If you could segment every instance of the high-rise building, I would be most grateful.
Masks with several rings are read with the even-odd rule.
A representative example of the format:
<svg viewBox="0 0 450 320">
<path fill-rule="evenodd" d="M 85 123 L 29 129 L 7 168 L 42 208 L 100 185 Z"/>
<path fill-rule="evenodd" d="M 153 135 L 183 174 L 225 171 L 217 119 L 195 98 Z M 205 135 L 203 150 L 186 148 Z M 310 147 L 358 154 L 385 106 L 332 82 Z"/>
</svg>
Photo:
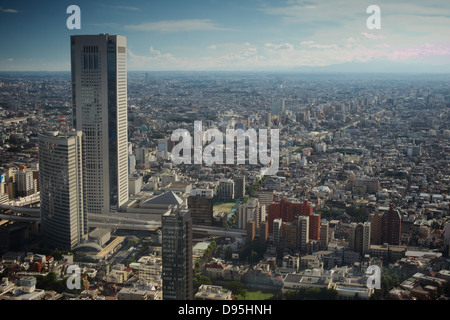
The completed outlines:
<svg viewBox="0 0 450 320">
<path fill-rule="evenodd" d="M 254 220 L 251 220 L 246 223 L 246 242 L 249 243 L 253 242 L 255 240 L 256 232 L 256 224 Z"/>
<path fill-rule="evenodd" d="M 265 211 L 266 207 L 260 205 L 258 198 L 249 198 L 245 204 L 241 203 L 238 206 L 238 211 L 237 209 L 238 217 L 238 228 L 243 229 L 246 227 L 246 223 L 251 220 L 255 220 L 256 227 L 259 227 L 262 221 L 265 220 Z"/>
<path fill-rule="evenodd" d="M 86 198 L 88 213 L 103 213 L 111 210 L 118 211 L 128 200 L 128 161 L 127 104 L 127 80 L 126 37 L 116 35 L 100 34 L 98 35 L 77 35 L 71 36 L 71 64 L 73 111 L 73 125 L 75 129 L 83 132 L 85 136 L 86 168 L 84 176 L 86 184 Z"/>
<path fill-rule="evenodd" d="M 357 252 L 363 255 L 369 253 L 370 245 L 370 226 L 371 228 L 370 222 L 360 223 L 354 223 L 354 222 L 350 224 L 349 235 L 349 250 L 352 251 Z"/>
<path fill-rule="evenodd" d="M 281 242 L 281 238 L 282 234 L 281 233 L 282 219 L 278 218 L 280 219 L 277 219 L 273 220 L 273 242 L 274 246 L 278 247 Z"/>
<path fill-rule="evenodd" d="M 298 225 L 297 232 L 297 246 L 302 254 L 306 253 L 307 247 L 308 241 L 309 243 L 309 217 L 307 216 L 300 216 L 298 217 L 297 218 L 297 227 Z"/>
<path fill-rule="evenodd" d="M 327 250 L 329 241 L 329 222 L 323 219 L 321 222 L 320 231 L 320 246 L 321 250 Z"/>
<path fill-rule="evenodd" d="M 24 167 L 21 167 L 16 174 L 17 196 L 22 197 L 29 196 L 37 191 L 37 182 L 34 178 L 33 173 L 34 172 L 26 169 L 28 168 Z"/>
<path fill-rule="evenodd" d="M 46 243 L 51 247 L 64 250 L 71 250 L 87 236 L 88 229 L 87 222 L 87 213 L 84 198 L 84 147 L 83 136 L 80 131 L 75 132 L 71 131 L 64 134 L 54 135 L 39 135 L 40 200 L 42 233 Z"/>
<path fill-rule="evenodd" d="M 265 244 L 267 243 L 269 231 L 268 229 L 268 225 L 267 221 L 262 221 L 259 227 L 259 240 L 260 244 L 266 245 Z"/>
<path fill-rule="evenodd" d="M 282 251 L 285 248 L 293 248 L 293 249 L 298 247 L 298 227 L 296 223 L 292 222 L 284 222 L 282 223 L 281 234 L 281 239 L 279 247 Z"/>
<path fill-rule="evenodd" d="M 188 207 L 191 213 L 193 224 L 199 225 L 203 225 L 212 226 L 214 221 L 213 212 L 213 198 L 214 190 L 210 189 L 194 189 L 190 194 L 187 200 Z"/>
<path fill-rule="evenodd" d="M 376 245 L 382 245 L 383 243 L 383 236 L 382 238 L 383 230 L 383 213 L 379 212 L 375 212 L 369 215 L 369 221 L 371 224 L 371 244 Z"/>
<path fill-rule="evenodd" d="M 320 240 L 320 230 L 321 214 L 313 214 L 313 207 L 309 204 L 307 200 L 300 202 L 292 202 L 282 198 L 279 202 L 270 204 L 268 207 L 268 211 L 269 233 L 273 231 L 273 223 L 274 219 L 280 218 L 286 222 L 293 222 L 296 217 L 301 216 L 309 216 L 309 235 L 310 239 L 315 240 Z"/>
<path fill-rule="evenodd" d="M 168 212 L 162 216 L 162 262 L 163 300 L 193 300 L 193 258 L 192 235 L 192 220 L 190 212 L 186 207 L 179 205 L 170 208 Z"/>
<path fill-rule="evenodd" d="M 398 210 L 394 210 L 393 206 L 391 205 L 387 213 L 384 213 L 383 218 L 383 243 L 387 243 L 391 245 L 401 245 L 401 225 L 402 219 L 401 215 Z"/>
<path fill-rule="evenodd" d="M 235 184 L 233 180 L 231 179 L 220 179 L 219 182 L 217 193 L 218 198 L 221 199 L 225 199 L 229 200 L 235 198 Z"/>
<path fill-rule="evenodd" d="M 234 178 L 233 179 L 235 185 L 234 188 L 235 198 L 242 199 L 245 197 L 245 177 L 243 174 L 242 176 L 238 176 Z"/>
</svg>

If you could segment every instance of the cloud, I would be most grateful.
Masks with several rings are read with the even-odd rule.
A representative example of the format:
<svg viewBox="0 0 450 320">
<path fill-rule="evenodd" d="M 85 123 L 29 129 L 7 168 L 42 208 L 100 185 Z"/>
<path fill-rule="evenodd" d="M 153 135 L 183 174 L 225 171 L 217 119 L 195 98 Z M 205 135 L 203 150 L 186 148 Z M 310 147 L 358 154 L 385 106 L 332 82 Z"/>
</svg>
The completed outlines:
<svg viewBox="0 0 450 320">
<path fill-rule="evenodd" d="M 187 19 L 183 20 L 166 20 L 155 22 L 149 22 L 143 23 L 136 25 L 126 25 L 125 29 L 129 30 L 142 31 L 153 31 L 167 33 L 177 32 L 200 31 L 208 31 L 227 30 L 231 30 L 229 29 L 223 28 L 215 25 L 211 20 L 207 19 Z"/>
<path fill-rule="evenodd" d="M 218 47 L 216 45 L 211 45 L 206 48 L 208 49 L 214 50 Z"/>
<path fill-rule="evenodd" d="M 369 33 L 363 32 L 362 31 L 361 36 L 364 38 L 375 40 L 381 39 L 385 39 L 386 38 L 382 35 L 377 35 Z"/>
<path fill-rule="evenodd" d="M 425 43 L 411 47 L 396 49 L 385 53 L 385 56 L 389 59 L 394 61 L 403 60 L 413 59 L 418 58 L 420 59 L 433 56 L 450 56 L 450 45 Z"/>
<path fill-rule="evenodd" d="M 6 13 L 18 13 L 19 11 L 15 9 L 5 9 L 1 7 L 0 6 L 0 11 Z"/>
<path fill-rule="evenodd" d="M 272 48 L 276 50 L 293 50 L 294 46 L 292 44 L 286 43 L 281 44 L 277 45 L 270 43 L 266 43 L 264 46 L 268 48 Z"/>
<path fill-rule="evenodd" d="M 137 7 L 131 6 L 123 6 L 109 5 L 101 4 L 102 8 L 103 7 L 114 9 L 129 11 L 141 11 L 141 9 Z"/>
</svg>

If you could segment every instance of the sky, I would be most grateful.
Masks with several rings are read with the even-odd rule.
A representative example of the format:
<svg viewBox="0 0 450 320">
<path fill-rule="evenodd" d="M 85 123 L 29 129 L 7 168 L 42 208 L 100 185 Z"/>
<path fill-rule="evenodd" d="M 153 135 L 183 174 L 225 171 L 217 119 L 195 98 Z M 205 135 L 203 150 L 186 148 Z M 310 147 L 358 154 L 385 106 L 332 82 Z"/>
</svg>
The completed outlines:
<svg viewBox="0 0 450 320">
<path fill-rule="evenodd" d="M 0 0 L 0 71 L 70 71 L 70 35 L 107 33 L 127 36 L 128 71 L 209 71 L 275 71 L 313 70 L 431 72 L 450 73 L 450 0 L 409 1 L 391 0 L 307 0 L 159 0 L 135 1 L 99 0 L 20 1 Z M 65 11 L 71 5 L 79 6 L 81 13 L 81 29 L 67 29 L 66 21 L 72 15 Z M 366 9 L 374 4 L 380 8 L 380 29 L 369 29 L 366 22 L 374 14 Z"/>
</svg>

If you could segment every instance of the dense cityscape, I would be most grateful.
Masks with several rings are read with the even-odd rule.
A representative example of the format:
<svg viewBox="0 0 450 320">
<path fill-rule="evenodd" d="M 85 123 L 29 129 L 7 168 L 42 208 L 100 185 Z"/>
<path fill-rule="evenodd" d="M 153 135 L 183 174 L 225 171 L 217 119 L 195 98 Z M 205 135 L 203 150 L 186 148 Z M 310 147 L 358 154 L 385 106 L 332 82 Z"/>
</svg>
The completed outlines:
<svg viewBox="0 0 450 320">
<path fill-rule="evenodd" d="M 42 73 L 1 72 L 0 78 L 1 150 L 0 227 L 1 273 L 0 300 L 170 300 L 165 259 L 169 241 L 171 217 L 183 217 L 183 238 L 187 249 L 172 253 L 182 260 L 177 270 L 185 274 L 183 292 L 177 291 L 172 298 L 203 300 L 447 300 L 450 296 L 449 244 L 450 240 L 450 126 L 449 80 L 447 76 L 408 75 L 320 74 L 229 72 L 127 72 L 127 155 L 128 199 L 115 210 L 85 213 L 83 235 L 66 243 L 54 235 L 50 218 L 42 212 L 48 190 L 41 182 L 57 174 L 57 170 L 41 159 L 53 155 L 42 151 L 46 146 L 75 138 L 70 72 Z M 261 175 L 261 164 L 174 164 L 172 133 L 178 129 L 194 130 L 194 121 L 202 121 L 203 129 L 279 129 L 279 166 L 276 175 Z M 380 272 L 374 286 L 368 285 L 375 265 Z M 68 280 L 74 267 L 80 271 L 71 288 Z M 58 205 L 56 193 L 50 196 L 53 207 Z M 71 230 L 68 224 L 60 230 Z"/>
</svg>

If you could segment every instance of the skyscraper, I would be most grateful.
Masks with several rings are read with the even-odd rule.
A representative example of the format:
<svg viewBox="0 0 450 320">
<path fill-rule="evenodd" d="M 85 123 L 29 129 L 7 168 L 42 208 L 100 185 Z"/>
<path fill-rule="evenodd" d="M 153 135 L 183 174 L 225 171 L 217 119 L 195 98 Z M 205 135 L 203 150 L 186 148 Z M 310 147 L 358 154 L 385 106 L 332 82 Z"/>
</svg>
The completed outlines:
<svg viewBox="0 0 450 320">
<path fill-rule="evenodd" d="M 328 249 L 329 237 L 329 222 L 323 219 L 322 219 L 320 227 L 320 246 L 321 250 L 326 250 Z"/>
<path fill-rule="evenodd" d="M 186 207 L 181 206 L 171 207 L 167 213 L 162 216 L 162 260 L 163 300 L 193 300 L 193 278 L 192 220 L 190 212 Z"/>
<path fill-rule="evenodd" d="M 193 221 L 194 224 L 211 226 L 214 222 L 213 211 L 213 201 L 214 191 L 211 189 L 197 189 L 193 190 L 187 200 L 189 210 L 190 210 Z"/>
<path fill-rule="evenodd" d="M 71 63 L 73 110 L 73 124 L 75 129 L 83 132 L 85 136 L 86 165 L 85 175 L 87 209 L 89 213 L 103 213 L 112 210 L 120 211 L 120 207 L 128 201 L 128 159 L 127 144 L 128 140 L 127 127 L 127 75 L 126 52 L 126 38 L 118 35 L 98 34 L 100 35 L 81 35 L 71 36 Z"/>
<path fill-rule="evenodd" d="M 401 226 L 402 218 L 400 213 L 398 210 L 394 210 L 393 206 L 391 205 L 387 213 L 383 214 L 383 243 L 387 243 L 393 245 L 401 245 Z"/>
<path fill-rule="evenodd" d="M 382 245 L 383 243 L 383 213 L 379 212 L 375 212 L 369 215 L 369 221 L 371 224 L 371 244 L 378 245 Z"/>
<path fill-rule="evenodd" d="M 349 250 L 359 253 L 363 255 L 369 252 L 370 244 L 370 229 L 371 227 L 370 222 L 360 223 L 354 223 L 354 222 L 350 224 L 349 245 Z"/>
<path fill-rule="evenodd" d="M 84 152 L 83 134 L 79 131 L 55 135 L 39 135 L 39 158 L 40 200 L 42 231 L 46 244 L 51 247 L 66 250 L 71 250 L 86 237 L 88 232 L 86 210 L 84 198 L 83 164 Z"/>
<path fill-rule="evenodd" d="M 235 184 L 235 198 L 242 199 L 245 197 L 245 177 L 244 175 L 240 175 L 233 178 L 233 180 Z"/>
<path fill-rule="evenodd" d="M 297 234 L 298 239 L 297 241 L 297 245 L 299 249 L 302 254 L 306 253 L 307 247 L 307 245 L 309 241 L 309 216 L 298 216 L 297 219 L 297 223 L 298 227 Z"/>
</svg>

